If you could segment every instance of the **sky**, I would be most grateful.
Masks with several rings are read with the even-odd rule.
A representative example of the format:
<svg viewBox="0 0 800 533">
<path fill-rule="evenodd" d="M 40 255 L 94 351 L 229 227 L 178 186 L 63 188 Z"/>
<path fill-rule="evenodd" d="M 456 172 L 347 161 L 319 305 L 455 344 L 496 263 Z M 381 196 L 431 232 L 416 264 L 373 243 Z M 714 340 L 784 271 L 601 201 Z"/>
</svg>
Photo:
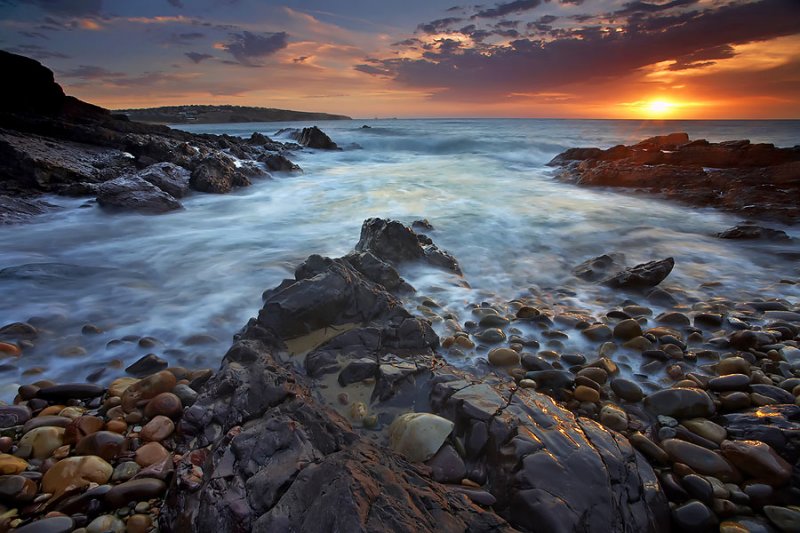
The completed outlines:
<svg viewBox="0 0 800 533">
<path fill-rule="evenodd" d="M 192 104 L 235 104 L 337 113 L 360 117 L 715 118 L 800 118 L 800 0 L 514 0 L 471 5 L 452 0 L 0 0 L 0 48 L 35 58 L 53 70 L 67 93 L 111 109 Z"/>
</svg>

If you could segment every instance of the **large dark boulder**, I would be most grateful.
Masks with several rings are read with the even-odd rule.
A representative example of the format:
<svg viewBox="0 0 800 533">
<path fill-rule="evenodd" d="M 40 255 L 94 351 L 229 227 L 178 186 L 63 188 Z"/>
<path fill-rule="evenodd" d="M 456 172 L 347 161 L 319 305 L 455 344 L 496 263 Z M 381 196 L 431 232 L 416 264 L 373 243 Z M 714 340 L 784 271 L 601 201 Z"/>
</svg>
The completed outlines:
<svg viewBox="0 0 800 533">
<path fill-rule="evenodd" d="M 6 82 L 0 85 L 0 112 L 9 113 L 29 112 L 50 115 L 56 114 L 61 110 L 65 100 L 65 95 L 62 89 L 55 81 L 52 71 L 32 59 L 0 50 L 0 71 L 5 72 Z"/>
<path fill-rule="evenodd" d="M 294 278 L 265 293 L 265 304 L 257 319 L 251 320 L 225 358 L 220 372 L 209 381 L 194 404 L 185 411 L 180 426 L 182 460 L 177 469 L 177 490 L 171 491 L 162 510 L 160 527 L 165 530 L 274 531 L 448 531 L 547 531 L 584 532 L 668 531 L 670 511 L 651 467 L 621 436 L 588 419 L 578 418 L 547 396 L 517 387 L 507 378 L 488 376 L 482 380 L 444 364 L 433 351 L 439 343 L 428 322 L 411 316 L 385 287 L 366 278 L 347 260 L 311 256 L 296 271 Z M 387 450 L 382 432 L 398 414 L 432 411 L 454 423 L 453 435 L 461 445 L 456 458 L 472 479 L 481 478 L 481 489 L 439 485 L 430 473 Z M 356 403 L 345 407 L 341 400 L 348 397 L 365 397 L 375 418 L 368 424 Z"/>
<path fill-rule="evenodd" d="M 632 289 L 641 289 L 653 287 L 662 282 L 670 273 L 674 266 L 674 259 L 670 257 L 663 260 L 653 261 L 637 265 L 620 272 L 602 281 L 602 283 L 613 288 Z"/>
<path fill-rule="evenodd" d="M 99 205 L 104 208 L 127 211 L 134 211 L 151 214 L 158 214 L 183 208 L 181 204 L 172 196 L 138 175 L 126 175 L 103 183 L 97 189 L 97 200 Z"/>
<path fill-rule="evenodd" d="M 305 128 L 292 136 L 302 145 L 311 148 L 330 150 L 338 150 L 339 148 L 337 144 L 331 140 L 331 138 L 316 126 Z"/>
<path fill-rule="evenodd" d="M 249 186 L 250 182 L 235 166 L 233 160 L 221 154 L 210 154 L 195 164 L 191 174 L 190 184 L 193 189 L 202 192 L 220 194 L 228 193 L 235 187 Z"/>
<path fill-rule="evenodd" d="M 397 221 L 377 218 L 369 218 L 363 223 L 360 238 L 355 247 L 356 252 L 369 252 L 378 258 L 389 263 L 397 265 L 409 261 L 424 260 L 429 263 L 452 271 L 461 275 L 460 266 L 453 256 L 437 247 L 427 236 L 415 232 L 410 228 Z"/>
<path fill-rule="evenodd" d="M 180 166 L 166 162 L 154 164 L 138 172 L 136 175 L 176 198 L 181 198 L 190 192 L 189 180 L 190 182 L 190 174 L 188 170 Z"/>
</svg>

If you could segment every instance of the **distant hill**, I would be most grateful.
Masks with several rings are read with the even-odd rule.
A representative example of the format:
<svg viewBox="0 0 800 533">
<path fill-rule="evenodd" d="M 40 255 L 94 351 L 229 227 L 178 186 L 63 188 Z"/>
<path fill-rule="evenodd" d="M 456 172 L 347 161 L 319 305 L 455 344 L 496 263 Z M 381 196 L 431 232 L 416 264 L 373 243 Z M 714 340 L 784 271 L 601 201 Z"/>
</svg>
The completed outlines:
<svg viewBox="0 0 800 533">
<path fill-rule="evenodd" d="M 184 124 L 197 123 L 201 124 L 220 123 L 271 122 L 319 120 L 351 120 L 350 116 L 267 108 L 224 105 L 186 105 L 136 109 L 126 109 L 115 111 L 115 113 L 127 115 L 131 120 L 148 123 L 163 124 Z"/>
</svg>

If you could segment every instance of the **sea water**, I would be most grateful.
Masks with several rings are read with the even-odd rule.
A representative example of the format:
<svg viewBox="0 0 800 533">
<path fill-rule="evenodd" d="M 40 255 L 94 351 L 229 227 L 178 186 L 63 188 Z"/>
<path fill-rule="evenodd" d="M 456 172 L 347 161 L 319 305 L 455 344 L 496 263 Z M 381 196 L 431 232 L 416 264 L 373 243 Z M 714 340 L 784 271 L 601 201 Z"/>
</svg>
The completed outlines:
<svg viewBox="0 0 800 533">
<path fill-rule="evenodd" d="M 742 301 L 754 298 L 784 298 L 797 302 L 800 286 L 779 282 L 800 278 L 800 243 L 727 241 L 713 235 L 742 221 L 742 217 L 616 190 L 582 188 L 557 181 L 547 162 L 568 147 L 631 144 L 650 136 L 678 131 L 713 141 L 745 138 L 787 147 L 800 143 L 800 121 L 696 121 L 692 122 L 456 119 L 339 121 L 316 123 L 344 149 L 340 151 L 298 150 L 290 157 L 304 168 L 302 173 L 274 173 L 228 195 L 195 194 L 183 200 L 185 210 L 156 216 L 105 212 L 86 199 L 47 198 L 64 208 L 24 225 L 0 227 L 0 324 L 30 320 L 42 333 L 20 358 L 0 360 L 0 387 L 6 400 L 17 384 L 45 378 L 57 381 L 110 380 L 145 353 L 155 353 L 177 366 L 217 368 L 233 336 L 261 306 L 261 292 L 292 276 L 296 266 L 311 254 L 342 256 L 354 248 L 363 220 L 371 216 L 397 219 L 407 223 L 426 217 L 434 226 L 428 236 L 459 260 L 465 277 L 411 264 L 399 270 L 418 291 L 405 299 L 413 312 L 424 297 L 433 299 L 462 322 L 470 319 L 469 306 L 482 302 L 500 303 L 535 292 L 557 309 L 581 309 L 601 317 L 615 296 L 600 286 L 575 280 L 570 269 L 588 258 L 611 252 L 624 253 L 628 265 L 673 256 L 677 265 L 664 285 L 696 302 L 716 296 Z M 281 127 L 303 127 L 311 124 L 254 123 L 178 126 L 189 131 L 249 136 L 254 130 L 273 137 Z M 564 347 L 577 352 L 589 348 L 572 332 Z M 155 346 L 138 346 L 137 337 L 156 338 Z M 88 323 L 103 331 L 90 336 L 80 331 Z M 798 239 L 799 229 L 772 224 Z M 466 359 L 485 356 L 477 351 Z"/>
</svg>

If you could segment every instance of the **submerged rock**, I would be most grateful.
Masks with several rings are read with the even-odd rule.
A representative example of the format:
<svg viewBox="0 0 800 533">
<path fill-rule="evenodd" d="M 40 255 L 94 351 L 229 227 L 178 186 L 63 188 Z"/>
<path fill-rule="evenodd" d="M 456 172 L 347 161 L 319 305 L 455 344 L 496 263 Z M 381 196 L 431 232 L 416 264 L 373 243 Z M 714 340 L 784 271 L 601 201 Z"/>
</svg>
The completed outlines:
<svg viewBox="0 0 800 533">
<path fill-rule="evenodd" d="M 133 211 L 152 214 L 159 214 L 181 209 L 182 205 L 172 196 L 138 175 L 120 177 L 101 184 L 97 189 L 97 200 L 99 205 L 104 208 Z"/>
<path fill-rule="evenodd" d="M 666 259 L 640 264 L 618 273 L 602 281 L 602 283 L 614 288 L 631 289 L 641 289 L 653 287 L 662 282 L 670 273 L 674 266 L 674 259 L 670 257 Z"/>
<path fill-rule="evenodd" d="M 792 239 L 783 231 L 752 224 L 740 224 L 717 234 L 717 237 L 724 239 L 747 240 L 772 240 L 783 241 Z"/>
<path fill-rule="evenodd" d="M 337 144 L 331 140 L 331 138 L 316 126 L 304 128 L 300 131 L 292 135 L 301 145 L 311 148 L 330 150 L 338 150 L 339 148 Z"/>
</svg>

